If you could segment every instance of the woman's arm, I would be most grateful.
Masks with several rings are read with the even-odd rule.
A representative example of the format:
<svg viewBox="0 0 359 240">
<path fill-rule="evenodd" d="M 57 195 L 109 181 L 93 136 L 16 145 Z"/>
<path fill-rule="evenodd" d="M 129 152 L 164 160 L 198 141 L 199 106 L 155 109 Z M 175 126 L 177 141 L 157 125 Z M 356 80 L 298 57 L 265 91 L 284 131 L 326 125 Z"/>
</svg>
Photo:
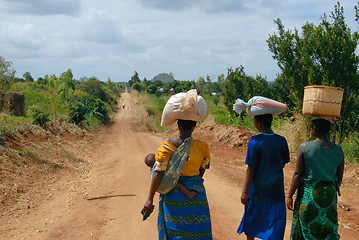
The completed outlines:
<svg viewBox="0 0 359 240">
<path fill-rule="evenodd" d="M 200 173 L 200 177 L 201 175 L 202 179 L 205 172 L 205 168 L 200 167 L 199 171 Z"/>
<path fill-rule="evenodd" d="M 144 205 L 144 210 L 151 213 L 153 204 L 153 199 L 163 177 L 164 173 L 163 171 L 154 171 L 151 181 L 150 189 L 149 192 L 147 200 Z"/>
<path fill-rule="evenodd" d="M 304 162 L 306 150 L 306 146 L 304 142 L 303 144 L 300 145 L 297 152 L 297 157 L 296 168 L 292 178 L 292 180 L 289 192 L 288 193 L 286 205 L 289 210 L 293 210 L 293 196 L 299 185 L 301 181 L 302 176 L 304 172 Z"/>
<path fill-rule="evenodd" d="M 340 184 L 341 186 L 344 170 L 344 161 L 338 166 L 337 170 L 337 174 L 336 172 L 337 177 L 338 187 L 340 187 Z"/>
<path fill-rule="evenodd" d="M 252 172 L 250 165 L 247 165 L 246 176 L 245 175 L 245 180 L 242 192 L 241 199 L 242 204 L 246 205 L 247 206 L 249 204 L 248 199 L 248 190 L 252 180 L 253 175 Z"/>
</svg>

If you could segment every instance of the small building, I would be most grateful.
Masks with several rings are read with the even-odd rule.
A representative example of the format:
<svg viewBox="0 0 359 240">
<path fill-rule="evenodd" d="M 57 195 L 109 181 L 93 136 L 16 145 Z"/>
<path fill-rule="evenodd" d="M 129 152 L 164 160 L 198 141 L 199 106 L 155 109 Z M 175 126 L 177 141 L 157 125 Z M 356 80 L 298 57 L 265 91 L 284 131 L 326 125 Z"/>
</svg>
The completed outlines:
<svg viewBox="0 0 359 240">
<path fill-rule="evenodd" d="M 0 91 L 0 111 L 1 113 L 10 114 L 18 116 L 24 116 L 25 114 L 25 97 L 24 93 L 14 92 L 10 92 Z"/>
</svg>

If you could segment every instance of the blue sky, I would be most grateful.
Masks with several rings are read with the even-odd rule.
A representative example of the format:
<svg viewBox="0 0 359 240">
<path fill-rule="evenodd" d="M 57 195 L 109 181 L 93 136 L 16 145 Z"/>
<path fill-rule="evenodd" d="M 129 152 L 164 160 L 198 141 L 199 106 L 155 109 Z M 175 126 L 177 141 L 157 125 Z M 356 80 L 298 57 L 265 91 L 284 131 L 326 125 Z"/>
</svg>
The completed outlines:
<svg viewBox="0 0 359 240">
<path fill-rule="evenodd" d="M 209 75 L 214 82 L 220 74 L 227 74 L 227 68 L 243 65 L 247 74 L 254 76 L 259 74 L 271 81 L 275 79 L 279 69 L 268 48 L 266 41 L 270 34 L 276 33 L 276 26 L 272 20 L 280 18 L 287 29 L 301 28 L 306 22 L 312 22 L 317 25 L 325 12 L 329 15 L 337 1 L 327 0 L 290 0 L 286 1 L 272 0 L 184 0 L 178 1 L 156 0 L 33 0 L 0 0 L 0 56 L 12 62 L 19 78 L 26 72 L 30 72 L 34 79 L 49 74 L 58 75 L 71 68 L 75 78 L 95 76 L 104 81 L 109 77 L 113 81 L 128 81 L 136 70 L 141 78 L 152 79 L 156 74 L 172 72 L 177 80 L 196 80 L 201 76 L 205 77 Z M 353 31 L 358 31 L 359 26 L 354 20 L 354 9 L 355 1 L 344 0 L 340 2 L 344 9 L 346 22 Z"/>
</svg>

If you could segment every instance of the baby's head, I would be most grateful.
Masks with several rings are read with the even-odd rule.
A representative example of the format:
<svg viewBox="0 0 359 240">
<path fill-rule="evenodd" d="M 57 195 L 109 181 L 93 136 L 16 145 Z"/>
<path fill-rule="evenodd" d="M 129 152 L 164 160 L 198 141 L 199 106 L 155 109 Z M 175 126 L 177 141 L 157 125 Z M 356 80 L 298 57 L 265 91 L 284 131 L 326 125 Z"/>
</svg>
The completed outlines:
<svg viewBox="0 0 359 240">
<path fill-rule="evenodd" d="M 155 154 L 151 154 L 153 153 L 149 154 L 145 157 L 145 163 L 147 166 L 152 168 L 155 162 Z"/>
</svg>

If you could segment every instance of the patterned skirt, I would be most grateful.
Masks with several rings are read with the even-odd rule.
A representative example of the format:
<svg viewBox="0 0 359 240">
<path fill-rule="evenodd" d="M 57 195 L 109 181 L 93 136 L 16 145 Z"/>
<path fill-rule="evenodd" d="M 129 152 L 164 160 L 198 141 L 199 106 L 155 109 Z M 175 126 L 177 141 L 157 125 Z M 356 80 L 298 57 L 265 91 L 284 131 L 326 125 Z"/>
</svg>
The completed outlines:
<svg viewBox="0 0 359 240">
<path fill-rule="evenodd" d="M 189 198 L 178 189 L 176 188 L 165 194 L 160 194 L 158 216 L 158 226 L 159 240 L 175 240 L 179 239 L 184 240 L 191 239 L 208 240 L 212 240 L 212 232 L 209 208 L 205 189 L 203 184 L 203 180 L 199 175 L 191 177 L 185 177 L 181 176 L 179 182 L 186 186 L 189 190 L 196 191 L 197 195 L 193 198 Z"/>
<path fill-rule="evenodd" d="M 332 240 L 340 239 L 338 232 L 337 198 L 337 190 L 335 182 L 305 181 L 299 185 L 294 207 L 293 220 L 291 234 L 291 240 L 311 239 Z"/>
</svg>

